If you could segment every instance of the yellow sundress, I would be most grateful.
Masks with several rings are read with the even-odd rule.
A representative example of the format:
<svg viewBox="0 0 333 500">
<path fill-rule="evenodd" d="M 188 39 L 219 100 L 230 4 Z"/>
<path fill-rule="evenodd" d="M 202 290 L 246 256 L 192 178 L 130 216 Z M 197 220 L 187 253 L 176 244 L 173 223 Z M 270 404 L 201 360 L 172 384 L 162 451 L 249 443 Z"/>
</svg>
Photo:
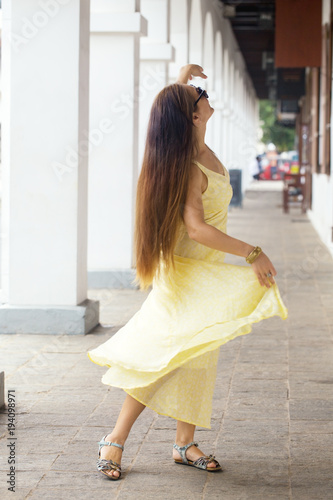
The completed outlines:
<svg viewBox="0 0 333 500">
<path fill-rule="evenodd" d="M 215 384 L 219 347 L 235 337 L 249 333 L 253 323 L 277 315 L 286 320 L 287 312 L 276 283 L 270 289 L 260 285 L 251 265 L 239 266 L 224 263 L 225 253 L 205 246 L 190 239 L 183 223 L 175 250 L 175 272 L 166 273 L 163 268 L 159 278 L 154 278 L 151 291 L 137 313 L 110 339 L 87 353 L 92 362 L 109 368 L 102 378 L 102 383 L 123 389 L 134 398 L 161 414 L 203 427 L 210 428 L 213 393 Z M 198 162 L 194 162 L 208 177 L 208 187 L 202 196 L 205 221 L 226 233 L 228 206 L 232 196 L 229 173 L 225 168 L 225 175 L 211 171 Z"/>
</svg>

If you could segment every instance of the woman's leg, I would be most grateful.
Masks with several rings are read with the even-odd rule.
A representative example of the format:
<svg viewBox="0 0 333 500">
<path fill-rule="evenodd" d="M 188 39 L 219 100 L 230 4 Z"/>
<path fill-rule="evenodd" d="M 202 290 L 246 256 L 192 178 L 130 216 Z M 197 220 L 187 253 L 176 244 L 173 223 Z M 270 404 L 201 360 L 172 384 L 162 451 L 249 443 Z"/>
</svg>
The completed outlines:
<svg viewBox="0 0 333 500">
<path fill-rule="evenodd" d="M 195 425 L 185 422 L 178 420 L 177 423 L 176 444 L 181 447 L 186 445 L 195 440 L 194 439 Z M 188 460 L 194 461 L 205 454 L 196 446 L 193 445 L 186 450 L 186 456 Z M 179 454 L 176 449 L 173 449 L 173 458 L 177 459 L 181 458 Z M 209 462 L 209 467 L 216 467 L 216 464 L 213 462 Z"/>
<path fill-rule="evenodd" d="M 183 446 L 193 441 L 194 439 L 195 425 L 185 422 L 178 420 L 177 423 L 176 442 L 179 446 Z"/>
<path fill-rule="evenodd" d="M 123 445 L 127 438 L 134 423 L 145 407 L 145 406 L 127 394 L 115 426 L 112 432 L 106 436 L 106 441 L 111 441 Z M 101 450 L 101 458 L 116 461 L 119 465 L 121 462 L 122 451 L 120 448 L 112 446 L 103 446 Z M 109 474 L 118 477 L 119 473 L 116 471 L 110 471 Z"/>
</svg>

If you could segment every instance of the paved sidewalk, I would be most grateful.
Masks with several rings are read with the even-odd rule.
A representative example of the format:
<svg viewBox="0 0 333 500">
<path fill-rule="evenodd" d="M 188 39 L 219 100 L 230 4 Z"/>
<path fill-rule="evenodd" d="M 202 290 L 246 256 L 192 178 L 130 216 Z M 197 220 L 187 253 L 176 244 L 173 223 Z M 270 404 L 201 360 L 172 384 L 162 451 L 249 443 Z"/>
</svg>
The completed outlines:
<svg viewBox="0 0 333 500">
<path fill-rule="evenodd" d="M 6 412 L 0 415 L 0 499 L 58 500 L 65 499 L 175 500 L 223 499 L 228 500 L 328 500 L 333 498 L 333 421 L 332 393 L 333 261 L 305 215 L 294 207 L 288 215 L 282 213 L 282 192 L 257 190 L 253 186 L 245 198 L 243 209 L 230 209 L 228 230 L 229 234 L 262 247 L 272 260 L 278 272 L 277 279 L 282 296 L 289 310 L 289 319 L 273 318 L 255 326 L 252 333 L 229 342 L 221 348 L 211 430 L 197 429 L 196 438 L 207 453 L 215 453 L 225 472 L 213 474 L 173 464 L 172 445 L 175 433 L 175 422 L 146 409 L 136 423 L 126 444 L 123 460 L 124 478 L 114 483 L 95 471 L 98 440 L 112 429 L 123 399 L 123 391 L 102 385 L 101 378 L 106 369 L 90 362 L 85 352 L 106 340 L 124 324 L 140 306 L 147 294 L 129 290 L 89 290 L 89 298 L 101 299 L 101 325 L 87 336 L 18 335 L 0 335 L 1 365 L 6 374 L 6 390 L 15 390 L 16 400 L 16 492 L 7 491 L 9 467 L 7 460 L 9 454 Z M 242 259 L 230 256 L 227 261 L 244 265 Z"/>
</svg>

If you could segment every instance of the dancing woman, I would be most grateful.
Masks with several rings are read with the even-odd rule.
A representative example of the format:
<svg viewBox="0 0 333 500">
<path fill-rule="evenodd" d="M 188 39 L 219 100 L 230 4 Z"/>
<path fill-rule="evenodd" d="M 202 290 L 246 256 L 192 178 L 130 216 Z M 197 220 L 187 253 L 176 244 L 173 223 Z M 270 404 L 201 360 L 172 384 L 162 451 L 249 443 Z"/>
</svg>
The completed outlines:
<svg viewBox="0 0 333 500">
<path fill-rule="evenodd" d="M 286 318 L 287 312 L 274 279 L 276 271 L 268 256 L 258 247 L 232 237 L 226 234 L 227 213 L 232 194 L 228 171 L 205 143 L 206 124 L 214 111 L 210 105 L 206 91 L 187 84 L 194 77 L 207 78 L 199 65 L 186 65 L 181 70 L 177 83 L 166 87 L 158 94 L 152 106 L 142 167 L 137 188 L 135 236 L 136 264 L 136 280 L 142 290 L 153 286 L 141 308 L 114 336 L 87 354 L 94 363 L 110 367 L 101 380 L 104 384 L 123 388 L 127 395 L 113 430 L 100 441 L 97 468 L 110 479 L 120 479 L 122 451 L 133 424 L 146 406 L 178 421 L 173 453 L 174 461 L 211 472 L 218 472 L 222 468 L 214 456 L 205 454 L 194 440 L 195 426 L 209 428 L 219 349 L 221 345 L 236 337 L 250 332 L 252 324 L 275 315 Z M 237 266 L 223 263 L 226 252 L 244 258 L 250 266 Z"/>
</svg>

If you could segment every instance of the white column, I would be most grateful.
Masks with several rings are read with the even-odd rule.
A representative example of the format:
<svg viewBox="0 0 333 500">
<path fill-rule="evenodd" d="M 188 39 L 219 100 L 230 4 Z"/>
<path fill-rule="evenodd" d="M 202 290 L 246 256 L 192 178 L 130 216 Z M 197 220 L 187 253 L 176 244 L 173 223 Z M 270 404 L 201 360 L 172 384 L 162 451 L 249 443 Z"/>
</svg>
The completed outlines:
<svg viewBox="0 0 333 500">
<path fill-rule="evenodd" d="M 160 90 L 166 86 L 169 80 L 168 69 L 169 62 L 174 60 L 175 53 L 174 49 L 169 42 L 169 27 L 170 9 L 169 0 L 141 0 L 140 4 L 141 8 L 141 13 L 148 22 L 148 36 L 140 39 L 140 67 L 139 108 L 139 171 L 140 171 L 144 150 L 147 128 L 151 107 L 154 99 Z"/>
<path fill-rule="evenodd" d="M 189 62 L 193 64 L 197 64 L 202 65 L 203 34 L 203 25 L 201 4 L 201 0 L 191 0 L 190 16 L 189 17 L 190 20 L 189 25 Z"/>
<path fill-rule="evenodd" d="M 234 169 L 235 167 L 234 138 L 234 124 L 235 126 L 234 119 L 235 115 L 234 98 L 234 71 L 233 54 L 231 51 L 229 61 L 229 91 L 228 96 L 229 94 L 228 101 L 229 110 L 228 125 L 228 154 L 230 169 Z"/>
<path fill-rule="evenodd" d="M 87 157 L 89 58 L 89 0 L 42 2 L 35 0 L 4 0 L 3 5 L 3 32 L 2 37 L 3 123 L 2 127 L 3 177 L 2 228 L 3 243 L 1 268 L 2 304 L 0 308 L 0 333 L 85 333 L 98 323 L 98 302 L 87 301 Z"/>
<path fill-rule="evenodd" d="M 228 50 L 224 47 L 223 62 L 222 85 L 222 99 L 223 103 L 222 108 L 222 153 L 221 158 L 229 170 L 229 149 L 228 145 L 229 141 L 229 117 L 230 113 L 229 92 L 229 54 Z"/>
<path fill-rule="evenodd" d="M 215 105 L 216 97 L 216 90 L 214 81 L 215 79 L 215 74 L 214 53 L 215 55 L 213 25 L 211 12 L 207 11 L 205 21 L 203 48 L 203 65 L 204 70 L 208 76 L 208 79 L 203 81 L 202 87 L 206 89 L 210 99 L 210 103 L 214 109 Z M 215 118 L 213 118 L 207 122 L 206 139 L 205 139 L 208 146 L 214 149 L 214 124 Z"/>
<path fill-rule="evenodd" d="M 234 77 L 234 142 L 233 147 L 237 168 L 242 169 L 242 171 L 244 167 L 244 163 L 242 157 L 242 151 L 244 150 L 244 146 L 241 141 L 240 133 L 241 129 L 240 118 L 240 104 L 239 85 L 240 81 L 239 70 L 235 68 Z"/>
<path fill-rule="evenodd" d="M 213 121 L 213 128 L 214 136 L 213 149 L 217 155 L 222 161 L 223 153 L 222 122 L 223 100 L 223 71 L 222 42 L 222 38 L 221 33 L 222 32 L 218 31 L 215 36 L 215 59 L 214 63 L 215 69 L 214 76 L 215 100 L 214 105 L 215 111 L 212 117 Z"/>
<path fill-rule="evenodd" d="M 189 62 L 188 57 L 189 45 L 188 40 L 189 34 L 189 14 L 188 12 L 189 4 L 188 0 L 171 0 L 170 5 L 170 42 L 175 49 L 175 60 L 169 64 L 169 82 L 174 83 L 177 78 L 181 67 Z"/>
<path fill-rule="evenodd" d="M 93 0 L 91 13 L 90 82 L 90 136 L 91 134 L 89 173 L 88 253 L 89 287 L 130 287 L 134 277 L 133 235 L 134 227 L 136 185 L 138 174 L 138 119 L 139 53 L 139 36 L 147 34 L 147 22 L 137 10 L 136 1 Z"/>
</svg>

